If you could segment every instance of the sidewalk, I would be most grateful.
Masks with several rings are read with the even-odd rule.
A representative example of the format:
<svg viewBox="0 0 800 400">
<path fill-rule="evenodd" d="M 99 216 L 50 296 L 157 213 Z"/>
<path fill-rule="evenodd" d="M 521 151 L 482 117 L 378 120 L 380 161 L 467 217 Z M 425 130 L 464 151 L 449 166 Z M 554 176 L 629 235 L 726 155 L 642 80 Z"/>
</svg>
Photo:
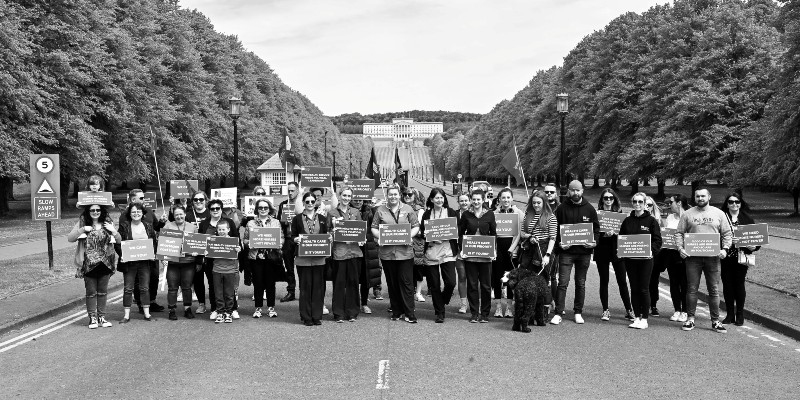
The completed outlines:
<svg viewBox="0 0 800 400">
<path fill-rule="evenodd" d="M 26 256 L 45 253 L 47 252 L 47 239 L 41 239 L 27 242 L 18 243 L 0 247 L 0 259 L 4 260 L 24 257 Z M 53 236 L 53 251 L 55 251 L 72 246 L 76 246 L 76 243 L 68 243 L 66 235 L 62 236 Z"/>
</svg>

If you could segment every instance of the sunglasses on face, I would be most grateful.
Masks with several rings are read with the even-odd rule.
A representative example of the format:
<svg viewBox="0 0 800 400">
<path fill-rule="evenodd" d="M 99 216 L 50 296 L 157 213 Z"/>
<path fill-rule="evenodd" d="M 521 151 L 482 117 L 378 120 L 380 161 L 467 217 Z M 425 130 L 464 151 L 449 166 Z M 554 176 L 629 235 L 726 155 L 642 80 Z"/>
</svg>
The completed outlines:
<svg viewBox="0 0 800 400">
<path fill-rule="evenodd" d="M 404 196 L 407 197 L 413 197 L 413 193 L 405 193 Z"/>
<path fill-rule="evenodd" d="M 651 203 L 647 203 L 646 206 L 649 207 L 653 207 L 653 204 Z"/>
<path fill-rule="evenodd" d="M 138 215 L 142 214 L 142 211 L 131 211 L 130 214 L 133 215 Z"/>
<path fill-rule="evenodd" d="M 210 207 L 209 210 L 214 211 L 220 211 L 221 209 L 221 207 Z"/>
<path fill-rule="evenodd" d="M 675 203 L 672 201 L 668 201 L 664 203 L 666 204 L 665 205 L 669 206 Z"/>
<path fill-rule="evenodd" d="M 92 213 L 101 213 L 101 209 L 90 209 L 89 212 Z"/>
<path fill-rule="evenodd" d="M 614 197 L 610 196 L 603 196 L 603 198 L 601 199 L 606 200 L 614 200 Z"/>
<path fill-rule="evenodd" d="M 546 191 L 543 193 L 548 194 L 554 194 L 557 192 L 553 191 Z"/>
<path fill-rule="evenodd" d="M 266 195 L 266 192 L 256 192 L 255 195 L 260 196 Z"/>
<path fill-rule="evenodd" d="M 144 197 L 137 197 L 137 200 L 142 201 L 144 200 Z"/>
<path fill-rule="evenodd" d="M 304 204 L 314 204 L 317 202 L 314 200 L 308 200 L 304 201 Z"/>
<path fill-rule="evenodd" d="M 632 203 L 635 204 L 643 204 L 646 202 L 643 200 L 632 200 Z"/>
<path fill-rule="evenodd" d="M 728 200 L 727 203 L 730 204 L 741 204 L 741 201 L 739 200 Z"/>
<path fill-rule="evenodd" d="M 259 210 L 267 210 L 271 209 L 267 206 L 260 206 L 256 208 Z"/>
<path fill-rule="evenodd" d="M 193 198 L 192 201 L 195 202 L 203 202 L 206 200 L 203 198 Z"/>
</svg>

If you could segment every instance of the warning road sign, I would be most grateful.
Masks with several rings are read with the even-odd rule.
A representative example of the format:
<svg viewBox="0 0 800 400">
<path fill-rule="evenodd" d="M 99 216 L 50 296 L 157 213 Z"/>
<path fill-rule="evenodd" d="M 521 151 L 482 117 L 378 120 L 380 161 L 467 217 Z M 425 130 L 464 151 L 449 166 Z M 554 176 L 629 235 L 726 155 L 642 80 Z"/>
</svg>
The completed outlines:
<svg viewBox="0 0 800 400">
<path fill-rule="evenodd" d="M 50 194 L 55 193 L 51 186 L 48 182 L 46 178 L 42 181 L 42 182 L 38 189 L 37 194 Z"/>
<path fill-rule="evenodd" d="M 59 156 L 56 154 L 31 154 L 30 159 L 31 204 L 33 220 L 60 220 L 60 206 L 59 202 L 60 186 L 60 179 Z"/>
</svg>

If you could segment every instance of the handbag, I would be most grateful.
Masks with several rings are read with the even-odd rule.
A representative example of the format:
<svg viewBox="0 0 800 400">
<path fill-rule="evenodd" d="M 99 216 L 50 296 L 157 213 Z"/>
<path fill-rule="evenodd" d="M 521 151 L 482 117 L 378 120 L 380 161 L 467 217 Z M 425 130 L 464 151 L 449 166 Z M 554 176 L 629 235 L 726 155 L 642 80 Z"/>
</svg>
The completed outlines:
<svg viewBox="0 0 800 400">
<path fill-rule="evenodd" d="M 737 260 L 739 264 L 744 265 L 748 267 L 754 267 L 756 266 L 755 259 L 755 255 L 751 253 L 752 254 L 747 254 L 742 248 L 738 249 L 738 258 Z"/>
</svg>

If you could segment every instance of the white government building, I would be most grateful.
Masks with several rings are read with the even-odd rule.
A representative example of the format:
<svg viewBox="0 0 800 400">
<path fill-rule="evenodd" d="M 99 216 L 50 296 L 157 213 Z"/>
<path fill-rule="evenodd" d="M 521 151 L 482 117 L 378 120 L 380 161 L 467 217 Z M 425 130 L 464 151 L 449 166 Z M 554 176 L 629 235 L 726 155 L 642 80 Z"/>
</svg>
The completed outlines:
<svg viewBox="0 0 800 400">
<path fill-rule="evenodd" d="M 376 147 L 394 147 L 399 145 L 411 147 L 420 147 L 425 139 L 431 138 L 437 133 L 443 133 L 443 122 L 415 122 L 410 118 L 393 118 L 391 123 L 363 123 L 363 135 L 372 138 Z M 411 142 L 409 143 L 396 143 L 398 142 Z"/>
</svg>

